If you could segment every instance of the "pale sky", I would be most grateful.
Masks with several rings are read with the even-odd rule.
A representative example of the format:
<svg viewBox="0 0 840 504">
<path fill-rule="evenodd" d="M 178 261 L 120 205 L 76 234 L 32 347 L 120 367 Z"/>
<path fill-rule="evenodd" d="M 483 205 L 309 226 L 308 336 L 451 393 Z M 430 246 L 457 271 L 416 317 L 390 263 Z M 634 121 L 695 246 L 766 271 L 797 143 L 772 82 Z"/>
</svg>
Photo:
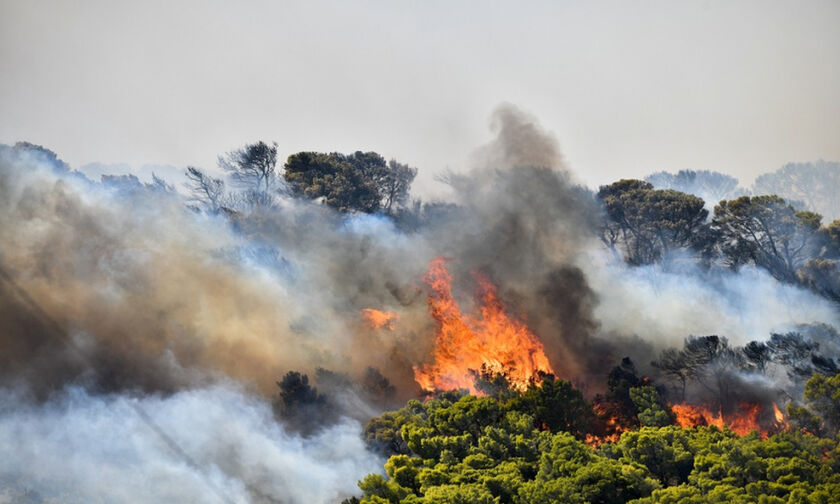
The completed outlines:
<svg viewBox="0 0 840 504">
<path fill-rule="evenodd" d="M 75 167 L 88 162 L 214 166 L 216 155 L 256 139 L 277 140 L 283 157 L 301 150 L 373 150 L 420 168 L 420 191 L 432 187 L 432 176 L 445 168 L 462 169 L 474 148 L 491 138 L 487 121 L 499 102 L 512 102 L 537 117 L 558 139 L 570 166 L 582 181 L 594 185 L 661 170 L 710 169 L 732 173 L 748 186 L 757 174 L 774 170 L 787 161 L 840 160 L 840 1 L 528 2 L 383 1 L 379 2 L 79 1 L 0 0 L 0 143 L 28 140 L 51 148 Z"/>
</svg>

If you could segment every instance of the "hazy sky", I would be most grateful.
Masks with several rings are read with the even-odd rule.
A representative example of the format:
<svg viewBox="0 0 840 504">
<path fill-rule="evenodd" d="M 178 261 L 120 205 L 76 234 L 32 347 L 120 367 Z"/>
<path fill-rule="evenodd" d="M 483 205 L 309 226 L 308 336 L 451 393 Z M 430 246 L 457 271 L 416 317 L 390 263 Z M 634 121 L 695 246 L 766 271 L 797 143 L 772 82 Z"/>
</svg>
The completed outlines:
<svg viewBox="0 0 840 504">
<path fill-rule="evenodd" d="M 464 167 L 470 151 L 490 138 L 488 119 L 497 104 L 510 101 L 536 116 L 559 140 L 568 162 L 582 180 L 592 185 L 660 170 L 711 169 L 734 173 L 744 183 L 791 160 L 840 159 L 840 1 L 574 2 L 344 2 L 0 1 L 0 143 L 25 139 L 51 148 L 74 166 L 94 161 L 214 166 L 217 154 L 257 139 L 276 140 L 284 157 L 299 150 L 375 150 L 421 168 L 420 187 L 429 188 L 434 172 Z"/>
</svg>

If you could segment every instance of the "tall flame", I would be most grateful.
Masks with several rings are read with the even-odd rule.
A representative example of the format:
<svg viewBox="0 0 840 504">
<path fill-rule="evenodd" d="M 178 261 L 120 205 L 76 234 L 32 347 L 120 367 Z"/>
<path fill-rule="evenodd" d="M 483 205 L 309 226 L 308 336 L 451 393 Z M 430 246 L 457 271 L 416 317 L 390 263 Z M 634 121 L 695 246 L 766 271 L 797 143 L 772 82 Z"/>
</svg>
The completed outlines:
<svg viewBox="0 0 840 504">
<path fill-rule="evenodd" d="M 475 374 L 482 371 L 505 375 L 512 387 L 523 390 L 538 372 L 553 373 L 542 344 L 521 322 L 511 319 L 506 315 L 497 295 L 496 287 L 487 279 L 477 275 L 477 279 L 481 292 L 480 317 L 462 314 L 451 293 L 452 276 L 448 272 L 445 259 L 437 258 L 430 263 L 429 273 L 424 277 L 432 292 L 428 301 L 430 313 L 438 325 L 433 363 L 414 368 L 415 379 L 425 391 L 467 389 L 472 393 L 480 394 L 475 385 Z"/>
</svg>

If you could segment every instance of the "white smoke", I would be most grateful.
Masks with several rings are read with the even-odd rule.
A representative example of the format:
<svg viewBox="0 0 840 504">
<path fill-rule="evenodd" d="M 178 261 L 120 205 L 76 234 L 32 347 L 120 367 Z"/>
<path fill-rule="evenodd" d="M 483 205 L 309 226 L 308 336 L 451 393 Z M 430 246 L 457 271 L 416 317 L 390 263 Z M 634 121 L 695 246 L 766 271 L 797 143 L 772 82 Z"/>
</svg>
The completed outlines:
<svg viewBox="0 0 840 504">
<path fill-rule="evenodd" d="M 599 262 L 591 261 L 584 268 L 591 286 L 600 297 L 594 313 L 605 333 L 634 335 L 656 344 L 679 347 L 688 335 L 717 335 L 727 337 L 734 346 L 768 339 L 771 333 L 790 330 L 799 324 L 824 323 L 838 327 L 840 315 L 835 304 L 803 288 L 780 282 L 763 270 L 753 267 L 742 267 L 738 272 L 718 269 L 707 271 L 691 264 L 657 265 L 630 267 L 607 258 L 603 254 Z M 594 253 L 588 256 L 589 260 L 600 257 Z"/>
<path fill-rule="evenodd" d="M 383 460 L 366 450 L 356 422 L 348 419 L 307 439 L 288 433 L 274 419 L 268 403 L 232 385 L 218 385 L 206 388 L 179 392 L 167 397 L 149 396 L 138 398 L 125 395 L 93 396 L 78 388 L 70 388 L 48 403 L 32 406 L 5 388 L 0 394 L 0 443 L 4 453 L 0 460 L 0 502 L 20 502 L 35 501 L 141 503 L 182 502 L 260 502 L 315 503 L 337 502 L 358 492 L 355 483 L 366 474 L 381 471 Z M 145 422 L 138 409 L 150 419 Z"/>
</svg>

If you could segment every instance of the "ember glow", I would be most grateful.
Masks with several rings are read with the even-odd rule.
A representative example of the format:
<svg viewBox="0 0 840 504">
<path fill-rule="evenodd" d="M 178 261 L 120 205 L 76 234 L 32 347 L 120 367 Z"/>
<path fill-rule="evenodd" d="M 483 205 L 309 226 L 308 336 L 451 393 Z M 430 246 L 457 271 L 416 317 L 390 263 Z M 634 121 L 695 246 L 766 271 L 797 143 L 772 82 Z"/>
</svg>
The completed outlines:
<svg viewBox="0 0 840 504">
<path fill-rule="evenodd" d="M 773 403 L 774 417 L 774 425 L 764 426 L 760 420 L 762 411 L 760 404 L 746 402 L 742 402 L 735 412 L 725 415 L 706 406 L 689 404 L 685 403 L 673 405 L 672 409 L 676 416 L 676 423 L 684 428 L 707 425 L 720 428 L 727 427 L 739 436 L 744 436 L 755 429 L 764 439 L 772 432 L 788 427 L 784 416 L 775 403 Z"/>
<path fill-rule="evenodd" d="M 369 308 L 362 309 L 362 315 L 368 328 L 379 329 L 383 328 L 389 330 L 394 330 L 396 323 L 399 318 L 397 313 L 390 312 Z"/>
<path fill-rule="evenodd" d="M 475 386 L 476 373 L 504 374 L 513 388 L 524 390 L 538 373 L 553 373 L 541 343 L 522 322 L 509 318 L 497 296 L 497 289 L 486 277 L 475 275 L 480 291 L 480 307 L 478 316 L 462 314 L 451 292 L 451 282 L 453 278 L 448 272 L 445 259 L 437 258 L 431 262 L 425 280 L 432 292 L 427 301 L 431 315 L 438 325 L 435 337 L 434 359 L 432 363 L 414 367 L 415 379 L 425 391 L 466 389 L 475 394 L 482 394 Z"/>
</svg>

